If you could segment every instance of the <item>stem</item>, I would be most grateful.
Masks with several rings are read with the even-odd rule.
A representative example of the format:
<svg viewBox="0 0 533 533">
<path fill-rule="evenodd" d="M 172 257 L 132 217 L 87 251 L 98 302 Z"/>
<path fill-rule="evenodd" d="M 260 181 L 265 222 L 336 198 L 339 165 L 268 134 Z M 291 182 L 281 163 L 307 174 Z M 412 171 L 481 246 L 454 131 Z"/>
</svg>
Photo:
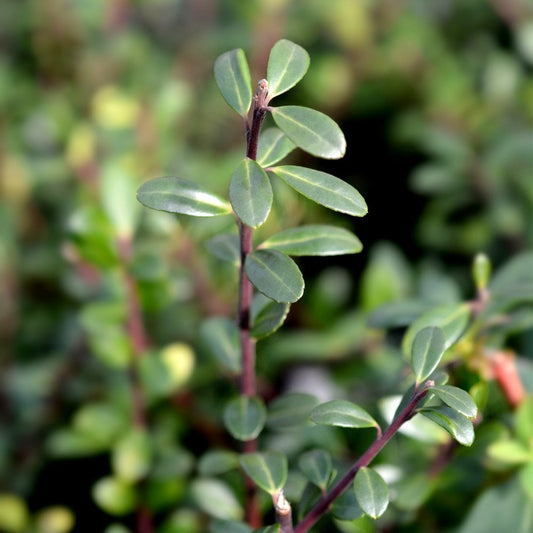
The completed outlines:
<svg viewBox="0 0 533 533">
<path fill-rule="evenodd" d="M 306 533 L 310 528 L 329 508 L 332 503 L 353 481 L 359 469 L 368 465 L 395 434 L 404 422 L 408 421 L 414 414 L 416 407 L 419 402 L 426 394 L 429 388 L 435 384 L 429 380 L 419 392 L 415 391 L 410 401 L 392 422 L 382 435 L 378 437 L 353 465 L 347 472 L 327 494 L 321 498 L 315 506 L 294 529 L 294 533 Z"/>
<path fill-rule="evenodd" d="M 138 429 L 147 430 L 146 400 L 139 374 L 139 361 L 149 344 L 142 317 L 141 309 L 135 280 L 128 270 L 128 266 L 130 262 L 132 253 L 132 242 L 130 238 L 124 237 L 117 240 L 120 258 L 124 269 L 124 281 L 126 292 L 128 314 L 127 319 L 127 328 L 132 344 L 132 356 L 128 370 L 131 389 L 133 413 L 133 425 Z M 154 529 L 150 510 L 142 500 L 136 510 L 136 533 L 152 533 Z M 144 480 L 139 480 L 138 487 L 142 490 L 145 484 Z"/>
<path fill-rule="evenodd" d="M 253 251 L 253 229 L 239 220 L 240 248 L 239 295 L 237 322 L 240 336 L 242 369 L 241 380 L 241 393 L 251 398 L 257 394 L 256 388 L 255 365 L 256 356 L 255 341 L 250 335 L 251 323 L 251 306 L 253 294 L 253 287 L 246 275 L 244 267 L 247 255 Z M 268 102 L 268 85 L 265 80 L 261 80 L 256 94 L 253 98 L 251 126 L 246 121 L 246 136 L 247 140 L 246 155 L 249 159 L 256 160 L 260 130 L 267 111 L 266 106 Z M 257 495 L 257 489 L 254 482 L 245 475 L 246 491 L 246 521 L 252 527 L 257 528 L 261 526 L 261 518 Z M 250 453 L 257 450 L 257 439 L 244 442 L 244 453 Z"/>
<path fill-rule="evenodd" d="M 286 499 L 282 491 L 281 492 L 273 496 L 274 500 L 276 515 L 276 520 L 280 527 L 280 533 L 294 533 L 292 521 L 292 510 L 290 504 Z"/>
</svg>

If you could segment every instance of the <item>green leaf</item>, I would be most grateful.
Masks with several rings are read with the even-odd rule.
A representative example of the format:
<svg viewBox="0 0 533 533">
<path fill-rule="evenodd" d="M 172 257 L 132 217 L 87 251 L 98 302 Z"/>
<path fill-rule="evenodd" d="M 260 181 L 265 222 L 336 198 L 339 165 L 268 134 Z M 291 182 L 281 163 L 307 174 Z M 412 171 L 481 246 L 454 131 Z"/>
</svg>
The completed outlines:
<svg viewBox="0 0 533 533">
<path fill-rule="evenodd" d="M 533 498 L 533 459 L 528 464 L 524 465 L 520 470 L 518 476 L 519 474 L 519 480 L 522 487 L 527 494 L 531 501 Z"/>
<path fill-rule="evenodd" d="M 145 477 L 148 473 L 151 465 L 152 457 L 151 441 L 146 431 L 138 429 L 133 429 L 120 439 L 113 448 L 111 459 L 114 473 L 118 478 L 128 482 L 136 482 Z"/>
<path fill-rule="evenodd" d="M 226 520 L 217 520 L 211 524 L 209 529 L 209 533 L 251 533 L 252 529 L 247 525 L 241 522 Z"/>
<path fill-rule="evenodd" d="M 109 219 L 112 223 L 119 237 L 131 238 L 136 228 L 139 217 L 141 206 L 136 202 L 134 198 L 136 186 L 132 176 L 127 173 L 118 165 L 107 165 L 104 169 L 101 181 L 100 190 L 104 209 Z"/>
<path fill-rule="evenodd" d="M 259 165 L 263 167 L 267 167 L 275 164 L 281 160 L 297 147 L 295 145 L 280 129 L 272 127 L 267 129 L 262 132 L 259 139 L 256 159 Z"/>
<path fill-rule="evenodd" d="M 364 199 L 356 189 L 344 181 L 329 174 L 304 167 L 288 165 L 270 168 L 268 171 L 276 175 L 299 193 L 313 201 L 330 209 L 348 214 L 354 216 L 364 216 L 367 212 L 367 207 Z"/>
<path fill-rule="evenodd" d="M 212 450 L 204 454 L 200 459 L 198 463 L 198 470 L 201 476 L 212 476 L 221 474 L 233 469 L 238 468 L 239 464 L 238 459 L 238 454 L 235 452 L 227 450 Z"/>
<path fill-rule="evenodd" d="M 137 503 L 137 495 L 133 486 L 129 483 L 125 481 L 111 477 L 105 477 L 96 482 L 92 489 L 92 496 L 97 505 L 106 512 L 112 515 L 124 515 L 130 513 L 135 507 Z"/>
<path fill-rule="evenodd" d="M 12 494 L 6 493 L 2 493 L 0 496 L 0 530 L 4 531 L 7 533 L 19 533 L 28 530 L 29 514 L 28 509 L 24 500 Z"/>
<path fill-rule="evenodd" d="M 410 325 L 422 315 L 426 311 L 428 311 L 428 304 L 417 300 L 403 300 L 401 301 L 391 302 L 380 306 L 371 312 L 368 318 L 368 325 L 373 328 L 391 328 L 404 327 Z"/>
<path fill-rule="evenodd" d="M 431 392 L 434 394 L 446 404 L 450 407 L 468 418 L 474 418 L 477 414 L 477 407 L 471 396 L 466 391 L 453 386 L 446 385 L 442 386 L 436 386 L 431 388 Z"/>
<path fill-rule="evenodd" d="M 442 331 L 444 335 L 444 348 L 445 350 L 452 346 L 459 338 L 465 329 L 470 318 L 471 310 L 467 303 L 440 306 L 429 311 L 416 320 L 408 329 L 402 341 L 402 349 L 405 354 L 409 356 L 411 354 L 413 341 L 417 333 L 423 329 L 430 326 L 439 327 Z"/>
<path fill-rule="evenodd" d="M 219 234 L 207 241 L 207 249 L 211 254 L 220 259 L 238 266 L 240 262 L 240 249 L 239 236 L 235 234 Z"/>
<path fill-rule="evenodd" d="M 251 335 L 257 339 L 263 338 L 273 333 L 282 325 L 286 318 L 290 307 L 288 303 L 283 303 L 275 302 L 259 293 L 254 296 L 252 304 L 252 326 Z"/>
<path fill-rule="evenodd" d="M 248 397 L 242 395 L 230 401 L 227 405 L 224 411 L 224 423 L 230 434 L 236 439 L 243 441 L 251 440 L 255 438 L 259 435 L 265 424 L 266 420 L 266 409 L 261 399 L 257 397 Z"/>
<path fill-rule="evenodd" d="M 272 49 L 269 58 L 267 70 L 267 78 L 269 85 L 269 93 L 270 97 L 274 97 L 287 91 L 299 82 L 305 74 L 309 66 L 310 60 L 308 53 L 300 46 L 286 39 L 282 39 L 275 44 Z"/>
<path fill-rule="evenodd" d="M 239 338 L 239 333 L 235 322 L 225 317 L 213 317 L 203 322 L 200 328 L 200 336 L 207 349 L 217 361 L 230 371 L 234 373 L 239 373 L 241 369 L 241 358 Z"/>
<path fill-rule="evenodd" d="M 502 440 L 492 443 L 487 449 L 487 453 L 490 458 L 504 464 L 511 465 L 517 465 L 527 463 L 533 461 L 533 451 L 525 446 L 521 442 L 514 440 Z"/>
<path fill-rule="evenodd" d="M 240 462 L 241 466 L 248 476 L 261 488 L 272 495 L 278 493 L 283 487 L 287 479 L 288 467 L 286 458 L 281 452 L 268 451 L 261 453 L 255 453 L 245 454 L 240 456 Z"/>
<path fill-rule="evenodd" d="M 453 438 L 463 445 L 470 446 L 474 440 L 474 429 L 472 423 L 464 416 L 451 408 L 442 406 L 444 407 L 426 408 L 420 410 L 420 413 L 442 427 L 451 434 Z"/>
<path fill-rule="evenodd" d="M 356 498 L 354 490 L 345 490 L 333 503 L 331 509 L 332 514 L 339 520 L 348 521 L 356 520 L 364 515 L 364 512 L 361 508 Z"/>
<path fill-rule="evenodd" d="M 388 486 L 380 475 L 373 469 L 366 467 L 361 467 L 354 480 L 354 489 L 357 500 L 362 510 L 371 517 L 375 519 L 382 515 L 385 511 L 389 502 L 389 493 Z"/>
<path fill-rule="evenodd" d="M 332 465 L 331 458 L 328 452 L 320 449 L 316 449 L 307 452 L 300 456 L 298 463 L 300 469 L 307 479 L 321 489 L 326 490 L 328 482 L 330 478 L 332 470 Z"/>
<path fill-rule="evenodd" d="M 517 437 L 526 445 L 530 446 L 533 441 L 533 396 L 527 396 L 520 404 L 516 412 L 514 425 Z"/>
<path fill-rule="evenodd" d="M 276 525 L 267 526 L 259 529 L 255 529 L 253 533 L 278 533 L 280 532 L 280 528 L 279 524 L 274 524 Z"/>
<path fill-rule="evenodd" d="M 417 333 L 413 341 L 411 351 L 411 362 L 418 384 L 428 378 L 437 367 L 441 359 L 444 352 L 444 336 L 442 330 L 436 327 L 426 327 Z"/>
<path fill-rule="evenodd" d="M 301 426 L 308 423 L 310 414 L 312 410 L 318 403 L 318 399 L 312 395 L 301 393 L 286 393 L 274 399 L 268 406 L 268 413 L 267 424 L 269 428 L 276 430 Z"/>
<path fill-rule="evenodd" d="M 363 409 L 357 405 L 345 400 L 333 400 L 319 405 L 313 409 L 310 416 L 312 421 L 318 424 L 331 425 L 335 426 L 357 428 L 378 427 L 377 422 Z"/>
<path fill-rule="evenodd" d="M 191 484 L 191 494 L 197 506 L 208 514 L 219 519 L 238 520 L 242 518 L 244 513 L 242 508 L 232 490 L 228 485 L 217 479 L 211 478 L 202 478 L 194 480 Z"/>
<path fill-rule="evenodd" d="M 327 159 L 338 159 L 344 156 L 346 149 L 346 141 L 340 128 L 329 116 L 307 107 L 295 106 L 272 107 L 271 111 L 277 126 L 299 147 L 315 156 Z"/>
<path fill-rule="evenodd" d="M 156 210 L 193 216 L 206 217 L 224 215 L 231 213 L 231 208 L 230 204 L 218 196 L 207 191 L 198 185 L 190 181 L 173 177 L 154 178 L 144 184 L 137 190 L 137 198 L 143 205 Z"/>
<path fill-rule="evenodd" d="M 285 230 L 271 237 L 262 243 L 258 248 L 276 249 L 289 255 L 300 256 L 306 255 L 309 256 L 326 256 L 347 254 L 360 252 L 362 249 L 362 244 L 356 236 L 346 229 L 327 225 L 308 225 Z"/>
<path fill-rule="evenodd" d="M 485 489 L 471 507 L 469 512 L 461 527 L 457 529 L 457 533 L 499 533 L 504 532 L 515 533 L 530 533 L 533 529 L 533 516 L 531 498 L 521 487 L 518 479 L 516 475 L 508 481 Z"/>
<path fill-rule="evenodd" d="M 218 57 L 215 62 L 214 69 L 215 78 L 220 91 L 228 104 L 238 113 L 243 116 L 246 116 L 251 105 L 252 99 L 251 77 L 245 55 L 243 49 L 236 49 L 227 52 Z"/>
<path fill-rule="evenodd" d="M 261 292 L 268 297 L 277 302 L 282 302 L 291 303 L 296 301 L 303 295 L 304 287 L 304 282 L 302 274 L 292 259 L 282 253 L 275 250 L 257 250 L 247 256 L 245 264 L 245 271 L 251 283 Z"/>
<path fill-rule="evenodd" d="M 263 169 L 254 161 L 248 158 L 246 158 L 239 163 L 234 172 L 230 183 L 229 194 L 230 200 L 233 208 L 239 219 L 249 226 L 255 228 L 264 223 L 267 218 L 270 211 L 273 199 L 273 193 L 269 178 Z"/>
</svg>

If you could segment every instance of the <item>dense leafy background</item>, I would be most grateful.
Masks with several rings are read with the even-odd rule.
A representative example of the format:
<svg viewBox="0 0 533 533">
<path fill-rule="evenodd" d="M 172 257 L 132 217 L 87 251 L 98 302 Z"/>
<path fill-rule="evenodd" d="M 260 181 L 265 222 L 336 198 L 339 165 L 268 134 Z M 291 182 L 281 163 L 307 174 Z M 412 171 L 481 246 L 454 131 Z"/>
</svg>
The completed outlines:
<svg viewBox="0 0 533 533">
<path fill-rule="evenodd" d="M 219 95 L 213 75 L 213 60 L 228 49 L 243 47 L 252 66 L 253 83 L 265 76 L 268 53 L 278 38 L 289 38 L 309 50 L 312 66 L 299 86 L 278 98 L 279 105 L 306 105 L 327 113 L 340 123 L 349 143 L 344 160 L 318 163 L 299 150 L 289 157 L 288 165 L 304 164 L 345 178 L 365 196 L 370 214 L 354 221 L 304 200 L 277 180 L 271 216 L 258 231 L 258 243 L 275 232 L 304 223 L 339 223 L 355 231 L 365 248 L 355 257 L 298 259 L 308 287 L 302 300 L 293 307 L 283 332 L 258 344 L 262 395 L 268 400 L 291 387 L 328 399 L 348 398 L 382 418 L 376 403 L 382 396 L 404 392 L 401 374 L 406 365 L 399 344 L 401 327 L 410 324 L 405 306 L 390 335 L 367 325 L 367 315 L 381 304 L 416 298 L 428 306 L 454 304 L 475 294 L 469 271 L 474 253 L 486 251 L 496 268 L 533 245 L 533 12 L 520 0 L 423 1 L 279 0 L 251 1 L 181 0 L 10 0 L 0 3 L 0 461 L 0 502 L 6 531 L 26 531 L 30 520 L 43 532 L 73 531 L 102 531 L 114 521 L 130 527 L 137 497 L 131 485 L 150 472 L 144 495 L 162 533 L 205 531 L 210 491 L 225 502 L 223 519 L 240 519 L 243 510 L 228 486 L 240 493 L 237 460 L 229 451 L 215 460 L 201 456 L 210 449 L 236 449 L 222 425 L 224 403 L 235 393 L 232 379 L 240 364 L 231 349 L 214 359 L 218 340 L 235 335 L 232 324 L 216 318 L 199 330 L 201 320 L 214 314 L 234 314 L 236 286 L 231 239 L 225 243 L 226 264 L 206 252 L 213 234 L 234 230 L 232 218 L 192 220 L 145 210 L 135 200 L 135 189 L 150 177 L 175 176 L 200 184 L 226 199 L 232 172 L 244 155 L 242 123 Z M 391 507 L 379 521 L 323 522 L 323 531 L 371 531 L 381 526 L 407 530 L 523 531 L 528 493 L 514 490 L 515 470 L 502 447 L 486 451 L 495 441 L 528 444 L 497 389 L 491 385 L 485 421 L 471 450 L 452 450 L 445 469 L 435 462 L 443 435 L 437 432 L 424 440 L 402 438 L 380 456 L 381 474 L 394 488 Z M 271 432 L 264 442 L 291 455 L 319 446 L 330 450 L 337 469 L 371 442 L 370 429 L 346 433 L 336 428 L 308 428 L 295 434 Z M 128 360 L 148 344 L 150 357 L 140 368 L 148 406 L 150 439 L 132 429 Z M 531 390 L 532 310 L 521 309 L 517 327 L 498 333 L 520 356 L 524 382 Z M 134 342 L 126 330 L 130 283 L 137 285 L 149 342 Z M 463 387 L 475 384 L 484 373 L 462 369 L 457 379 Z M 293 474 L 286 495 L 298 501 L 302 475 Z M 492 530 L 488 508 L 510 521 Z"/>
</svg>

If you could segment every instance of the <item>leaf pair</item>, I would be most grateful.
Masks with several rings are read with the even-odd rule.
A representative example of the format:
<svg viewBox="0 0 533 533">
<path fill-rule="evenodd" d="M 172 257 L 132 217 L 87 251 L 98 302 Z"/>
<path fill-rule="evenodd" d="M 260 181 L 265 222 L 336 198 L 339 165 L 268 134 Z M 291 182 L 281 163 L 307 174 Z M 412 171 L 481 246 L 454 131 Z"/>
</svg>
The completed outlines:
<svg viewBox="0 0 533 533">
<path fill-rule="evenodd" d="M 214 73 L 217 84 L 226 102 L 238 113 L 242 116 L 248 115 L 252 100 L 251 76 L 243 49 L 236 49 L 223 54 L 215 61 Z M 269 86 L 269 99 L 277 96 L 290 89 L 302 79 L 308 68 L 310 60 L 306 51 L 301 47 L 290 41 L 284 39 L 277 42 L 273 47 L 270 54 L 267 70 L 267 79 Z"/>
</svg>

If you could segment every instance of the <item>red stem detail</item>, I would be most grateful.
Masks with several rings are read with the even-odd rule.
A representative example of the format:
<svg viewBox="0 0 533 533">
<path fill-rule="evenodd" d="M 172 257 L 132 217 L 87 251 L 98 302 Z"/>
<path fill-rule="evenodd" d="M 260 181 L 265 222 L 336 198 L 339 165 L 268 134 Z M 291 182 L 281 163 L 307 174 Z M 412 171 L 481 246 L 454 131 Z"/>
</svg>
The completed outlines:
<svg viewBox="0 0 533 533">
<path fill-rule="evenodd" d="M 239 221 L 240 247 L 239 298 L 237 322 L 240 334 L 242 370 L 241 379 L 241 394 L 250 397 L 256 396 L 255 359 L 256 361 L 255 340 L 250 336 L 251 322 L 250 318 L 253 293 L 253 287 L 246 275 L 244 267 L 247 255 L 253 251 L 253 237 L 252 228 Z M 251 125 L 247 129 L 247 142 L 246 155 L 249 159 L 256 160 L 260 129 L 267 113 L 266 105 L 268 101 L 268 84 L 263 79 L 259 84 L 259 88 L 253 100 Z M 257 497 L 257 490 L 253 481 L 245 475 L 246 491 L 246 521 L 252 528 L 259 528 L 261 524 L 261 515 Z M 253 439 L 244 443 L 244 452 L 249 453 L 257 451 L 257 441 Z"/>
<path fill-rule="evenodd" d="M 433 385 L 429 381 L 420 392 L 415 392 L 411 400 L 392 422 L 382 435 L 376 439 L 337 483 L 315 506 L 294 529 L 294 533 L 306 533 L 311 527 L 324 513 L 328 511 L 331 504 L 353 481 L 359 469 L 368 465 L 395 434 L 404 422 L 408 421 L 414 415 L 416 407 L 419 402 L 426 394 L 429 387 Z"/>
</svg>

